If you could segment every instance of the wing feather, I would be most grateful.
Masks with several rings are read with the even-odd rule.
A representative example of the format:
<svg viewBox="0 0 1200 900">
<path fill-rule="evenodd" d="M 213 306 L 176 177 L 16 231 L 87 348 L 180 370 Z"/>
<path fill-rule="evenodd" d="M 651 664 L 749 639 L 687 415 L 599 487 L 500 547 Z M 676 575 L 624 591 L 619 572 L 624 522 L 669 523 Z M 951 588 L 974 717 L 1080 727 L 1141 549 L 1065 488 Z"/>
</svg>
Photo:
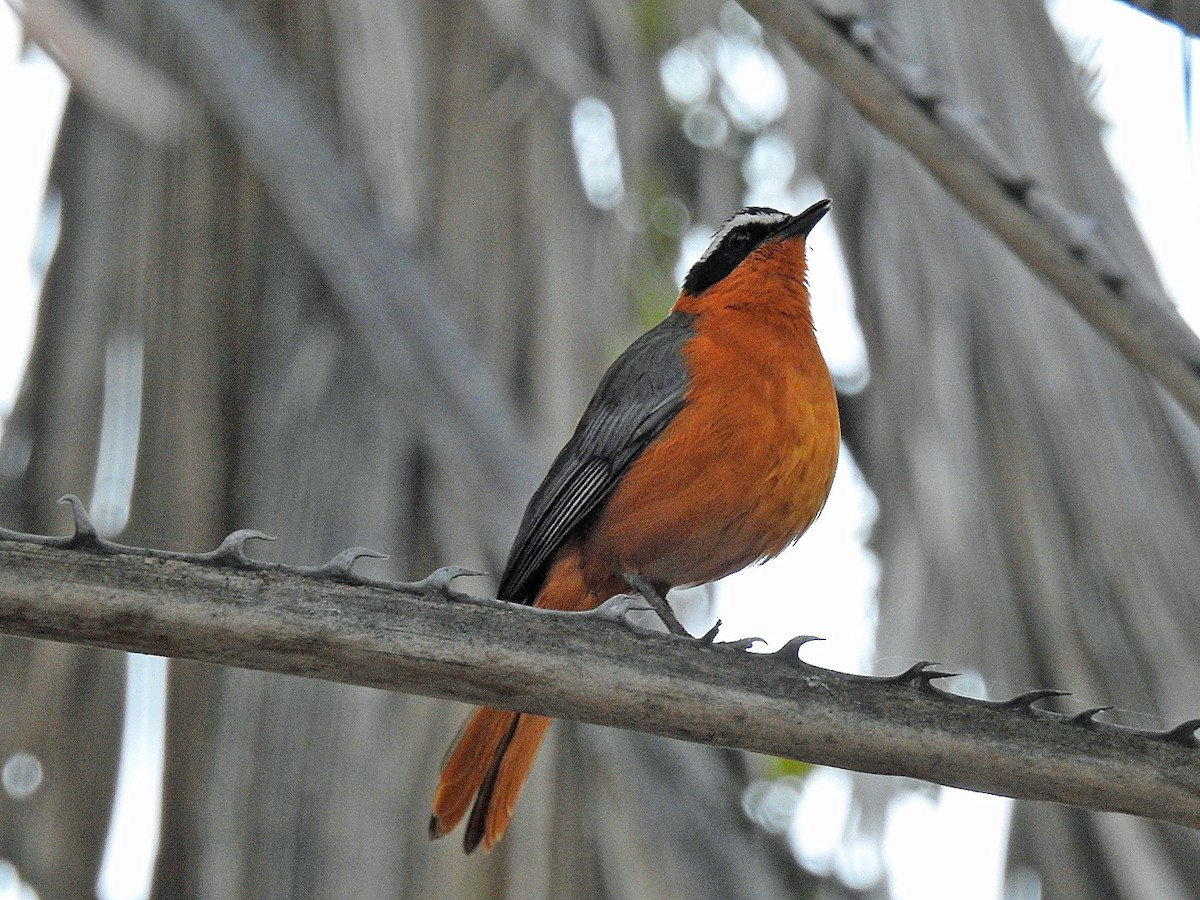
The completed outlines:
<svg viewBox="0 0 1200 900">
<path fill-rule="evenodd" d="M 689 377 L 681 347 L 693 334 L 693 315 L 677 311 L 634 342 L 608 369 L 568 443 L 563 448 L 527 507 L 500 583 L 499 598 L 509 602 L 532 603 L 554 553 L 609 495 L 626 469 L 683 407 Z"/>
</svg>

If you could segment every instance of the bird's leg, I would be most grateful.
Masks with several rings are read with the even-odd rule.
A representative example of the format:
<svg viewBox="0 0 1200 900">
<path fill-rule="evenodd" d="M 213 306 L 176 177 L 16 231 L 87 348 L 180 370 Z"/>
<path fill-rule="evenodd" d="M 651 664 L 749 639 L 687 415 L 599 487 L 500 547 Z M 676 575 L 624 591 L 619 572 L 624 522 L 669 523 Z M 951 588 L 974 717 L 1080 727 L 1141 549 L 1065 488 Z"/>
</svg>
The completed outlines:
<svg viewBox="0 0 1200 900">
<path fill-rule="evenodd" d="M 676 635 L 690 637 L 690 633 L 679 623 L 666 599 L 666 589 L 661 590 L 639 574 L 633 573 L 628 573 L 623 576 L 627 583 L 645 599 L 667 628 L 670 633 Z"/>
</svg>

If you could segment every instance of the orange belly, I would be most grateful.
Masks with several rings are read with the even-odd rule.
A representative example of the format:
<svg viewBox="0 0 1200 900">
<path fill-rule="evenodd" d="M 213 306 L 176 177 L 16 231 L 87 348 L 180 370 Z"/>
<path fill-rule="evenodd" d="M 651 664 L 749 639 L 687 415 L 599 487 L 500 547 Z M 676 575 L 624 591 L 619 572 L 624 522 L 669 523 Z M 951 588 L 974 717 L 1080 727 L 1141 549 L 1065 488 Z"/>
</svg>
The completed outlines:
<svg viewBox="0 0 1200 900">
<path fill-rule="evenodd" d="M 686 349 L 691 379 L 684 408 L 627 472 L 582 541 L 584 554 L 623 572 L 635 572 L 655 583 L 677 586 L 709 582 L 779 553 L 809 527 L 825 503 L 836 466 L 840 434 L 835 391 L 808 322 L 765 321 L 760 308 L 749 321 L 745 312 L 730 309 L 710 314 Z"/>
</svg>

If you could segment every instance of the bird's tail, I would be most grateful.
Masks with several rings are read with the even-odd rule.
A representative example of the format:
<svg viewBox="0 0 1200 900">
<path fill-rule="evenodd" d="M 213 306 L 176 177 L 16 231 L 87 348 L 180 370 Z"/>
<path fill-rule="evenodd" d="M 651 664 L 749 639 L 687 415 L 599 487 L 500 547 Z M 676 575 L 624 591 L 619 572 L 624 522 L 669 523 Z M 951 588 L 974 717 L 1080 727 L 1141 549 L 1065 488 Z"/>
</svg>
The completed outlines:
<svg viewBox="0 0 1200 900">
<path fill-rule="evenodd" d="M 522 786 L 531 769 L 539 747 L 551 720 L 545 717 L 480 707 L 469 717 L 446 757 L 434 797 L 429 832 L 431 838 L 439 838 L 453 830 L 461 820 L 474 800 L 464 837 L 464 848 L 469 854 L 481 843 L 487 851 L 502 837 L 510 819 Z"/>
</svg>

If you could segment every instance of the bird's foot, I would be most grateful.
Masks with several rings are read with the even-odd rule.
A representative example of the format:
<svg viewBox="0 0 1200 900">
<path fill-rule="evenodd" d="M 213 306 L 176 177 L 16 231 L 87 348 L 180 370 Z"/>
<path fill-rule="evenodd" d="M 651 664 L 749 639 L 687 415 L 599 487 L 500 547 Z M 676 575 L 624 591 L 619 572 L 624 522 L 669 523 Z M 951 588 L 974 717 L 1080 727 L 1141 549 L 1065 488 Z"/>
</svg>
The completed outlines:
<svg viewBox="0 0 1200 900">
<path fill-rule="evenodd" d="M 679 623 L 666 599 L 666 590 L 661 591 L 640 575 L 631 573 L 624 576 L 625 581 L 645 599 L 662 621 L 670 633 L 676 635 L 690 637 L 690 633 Z"/>
<path fill-rule="evenodd" d="M 740 650 L 747 650 L 759 643 L 766 643 L 765 639 L 758 637 L 753 637 L 717 642 L 716 638 L 723 623 L 719 618 L 715 623 L 699 640 L 704 643 Z"/>
</svg>

